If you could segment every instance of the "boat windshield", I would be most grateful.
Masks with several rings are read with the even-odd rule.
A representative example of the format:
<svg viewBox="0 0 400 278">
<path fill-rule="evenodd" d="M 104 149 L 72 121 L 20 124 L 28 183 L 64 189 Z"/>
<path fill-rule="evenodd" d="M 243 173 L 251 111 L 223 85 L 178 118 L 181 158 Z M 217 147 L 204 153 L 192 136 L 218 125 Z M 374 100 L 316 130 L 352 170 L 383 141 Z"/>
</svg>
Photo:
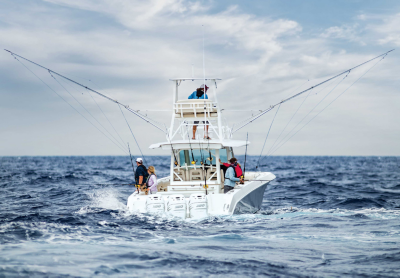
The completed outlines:
<svg viewBox="0 0 400 278">
<path fill-rule="evenodd" d="M 196 165 L 200 166 L 202 162 L 209 165 L 211 161 L 212 165 L 216 166 L 215 150 L 203 150 L 196 149 L 192 150 L 182 150 L 179 152 L 180 162 L 180 166 L 185 166 L 185 162 L 188 166 L 192 165 L 192 161 L 194 157 L 194 160 Z M 227 162 L 227 153 L 226 149 L 220 149 L 219 152 L 221 161 L 223 162 Z M 210 153 L 211 155 L 211 160 L 210 158 Z M 193 158 L 192 155 L 192 151 L 193 153 Z"/>
</svg>

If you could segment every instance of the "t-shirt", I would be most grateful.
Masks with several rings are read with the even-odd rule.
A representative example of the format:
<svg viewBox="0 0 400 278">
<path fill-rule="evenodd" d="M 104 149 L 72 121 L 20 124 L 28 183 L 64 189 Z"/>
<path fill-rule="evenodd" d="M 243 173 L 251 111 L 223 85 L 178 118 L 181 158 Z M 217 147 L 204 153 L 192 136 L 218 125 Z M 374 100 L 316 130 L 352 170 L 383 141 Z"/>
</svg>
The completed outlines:
<svg viewBox="0 0 400 278">
<path fill-rule="evenodd" d="M 144 184 L 146 182 L 148 175 L 148 173 L 146 167 L 143 165 L 139 165 L 136 170 L 135 174 L 135 178 L 136 184 L 139 184 L 139 177 L 142 176 L 143 176 L 142 184 Z"/>
<path fill-rule="evenodd" d="M 157 178 L 155 174 L 151 174 L 147 182 L 147 185 L 152 193 L 157 192 Z"/>
<path fill-rule="evenodd" d="M 204 95 L 205 95 L 205 98 L 208 99 L 208 98 L 207 94 L 204 94 L 200 97 L 197 97 L 197 91 L 195 91 L 187 98 L 190 99 L 204 99 Z"/>
</svg>

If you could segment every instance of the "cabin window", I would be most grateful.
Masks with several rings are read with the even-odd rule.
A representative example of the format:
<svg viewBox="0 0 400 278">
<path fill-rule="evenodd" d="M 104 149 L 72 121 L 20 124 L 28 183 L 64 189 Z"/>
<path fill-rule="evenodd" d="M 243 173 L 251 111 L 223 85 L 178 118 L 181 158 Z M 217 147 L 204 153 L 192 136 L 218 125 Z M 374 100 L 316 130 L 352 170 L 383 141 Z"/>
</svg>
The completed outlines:
<svg viewBox="0 0 400 278">
<path fill-rule="evenodd" d="M 185 166 L 185 163 L 188 163 L 189 166 L 190 162 L 189 155 L 187 150 L 182 150 L 179 152 L 179 156 L 180 166 Z"/>
<path fill-rule="evenodd" d="M 219 152 L 220 158 L 223 163 L 227 163 L 228 162 L 227 151 L 226 149 L 220 149 Z"/>
<path fill-rule="evenodd" d="M 212 150 L 209 152 L 208 150 L 201 150 L 195 149 L 194 151 L 193 149 L 193 154 L 194 160 L 197 162 L 195 163 L 198 167 L 199 166 L 201 165 L 201 161 L 205 164 L 210 164 L 210 161 L 214 166 L 215 164 L 215 152 L 216 151 Z M 189 150 L 190 155 L 189 153 L 191 159 L 192 159 L 191 154 L 191 150 Z M 210 154 L 211 152 L 211 159 L 213 160 L 210 160 Z"/>
<path fill-rule="evenodd" d="M 199 166 L 201 165 L 201 161 L 205 164 L 210 164 L 210 161 L 215 167 L 216 163 L 215 150 L 207 151 L 209 150 L 203 150 L 196 149 L 192 150 L 182 150 L 179 152 L 179 156 L 180 166 L 185 166 L 186 162 L 187 166 L 191 166 L 192 164 L 192 160 L 196 161 L 195 165 Z M 220 149 L 219 152 L 221 161 L 226 163 L 228 161 L 227 156 L 227 150 L 225 149 Z M 210 152 L 211 154 L 211 158 L 213 159 L 210 160 Z M 193 151 L 193 155 L 192 157 L 192 153 Z"/>
</svg>

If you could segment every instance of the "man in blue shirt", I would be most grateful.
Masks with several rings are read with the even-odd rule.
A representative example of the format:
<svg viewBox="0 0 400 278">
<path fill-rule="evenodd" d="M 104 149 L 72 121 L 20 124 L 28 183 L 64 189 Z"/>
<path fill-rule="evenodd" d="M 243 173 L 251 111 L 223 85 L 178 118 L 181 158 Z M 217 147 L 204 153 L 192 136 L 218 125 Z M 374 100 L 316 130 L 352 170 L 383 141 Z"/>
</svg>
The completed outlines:
<svg viewBox="0 0 400 278">
<path fill-rule="evenodd" d="M 206 85 L 204 84 L 202 85 L 187 98 L 190 99 L 208 99 L 207 92 L 208 88 L 210 88 Z M 194 121 L 193 131 L 193 135 L 192 139 L 195 140 L 195 134 L 197 130 L 197 124 L 199 124 L 199 121 Z M 211 139 L 208 135 L 208 129 L 209 127 L 207 124 L 206 128 L 206 132 L 205 139 Z M 204 91 L 204 87 L 205 89 L 205 94 Z M 204 120 L 203 123 L 205 124 Z M 207 123 L 208 124 L 208 120 Z"/>
<path fill-rule="evenodd" d="M 138 185 L 141 191 L 147 192 L 146 191 L 146 183 L 148 175 L 147 169 L 146 168 L 143 164 L 143 160 L 142 158 L 138 158 L 136 159 L 137 167 L 135 173 L 135 179 L 136 185 Z"/>
<path fill-rule="evenodd" d="M 207 92 L 209 88 L 208 86 L 203 84 L 203 85 L 202 85 L 187 98 L 189 99 L 208 99 Z M 204 87 L 205 85 L 206 91 L 206 92 L 204 95 Z"/>
</svg>

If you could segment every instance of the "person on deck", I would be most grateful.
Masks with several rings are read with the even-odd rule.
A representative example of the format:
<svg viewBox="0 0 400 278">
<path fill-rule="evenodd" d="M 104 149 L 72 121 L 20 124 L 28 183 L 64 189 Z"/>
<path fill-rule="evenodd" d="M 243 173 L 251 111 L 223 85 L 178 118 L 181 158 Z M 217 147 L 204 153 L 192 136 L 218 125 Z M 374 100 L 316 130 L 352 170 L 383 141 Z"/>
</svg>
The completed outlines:
<svg viewBox="0 0 400 278">
<path fill-rule="evenodd" d="M 151 194 L 156 194 L 158 190 L 157 189 L 157 184 L 158 186 L 156 173 L 155 171 L 155 167 L 150 165 L 147 171 L 149 175 L 147 181 L 146 185 L 147 183 L 148 190 L 150 193 Z"/>
<path fill-rule="evenodd" d="M 207 92 L 207 91 L 209 88 L 207 85 L 203 84 L 198 88 L 190 95 L 189 95 L 188 99 L 208 99 Z M 195 140 L 195 136 L 197 128 L 197 124 L 199 124 L 199 121 L 194 121 L 193 131 L 193 135 L 192 139 Z M 206 134 L 204 138 L 209 140 L 211 139 L 208 135 L 208 130 L 209 126 L 207 125 L 206 126 Z M 205 124 L 205 121 L 202 122 Z M 205 87 L 205 91 L 204 93 L 204 89 Z M 208 120 L 207 123 L 208 124 Z"/>
<path fill-rule="evenodd" d="M 241 166 L 238 162 L 237 165 L 236 164 L 235 169 L 236 177 L 241 177 L 243 174 L 243 170 L 242 172 Z M 222 169 L 225 175 L 226 171 L 231 164 L 227 163 L 222 163 L 221 159 L 219 159 L 220 164 Z"/>
<path fill-rule="evenodd" d="M 143 164 L 143 160 L 142 158 L 138 158 L 136 159 L 137 167 L 135 174 L 135 178 L 136 184 L 140 189 L 140 191 L 145 192 L 145 195 L 147 191 L 147 187 L 145 182 L 147 181 L 148 175 L 146 167 Z"/>
<path fill-rule="evenodd" d="M 236 177 L 235 168 L 237 165 L 237 159 L 233 157 L 229 160 L 231 164 L 229 166 L 227 170 L 225 175 L 224 188 L 224 192 L 225 194 L 231 190 L 233 190 L 235 185 L 236 185 L 236 182 L 243 182 L 242 178 L 238 178 Z"/>
</svg>

